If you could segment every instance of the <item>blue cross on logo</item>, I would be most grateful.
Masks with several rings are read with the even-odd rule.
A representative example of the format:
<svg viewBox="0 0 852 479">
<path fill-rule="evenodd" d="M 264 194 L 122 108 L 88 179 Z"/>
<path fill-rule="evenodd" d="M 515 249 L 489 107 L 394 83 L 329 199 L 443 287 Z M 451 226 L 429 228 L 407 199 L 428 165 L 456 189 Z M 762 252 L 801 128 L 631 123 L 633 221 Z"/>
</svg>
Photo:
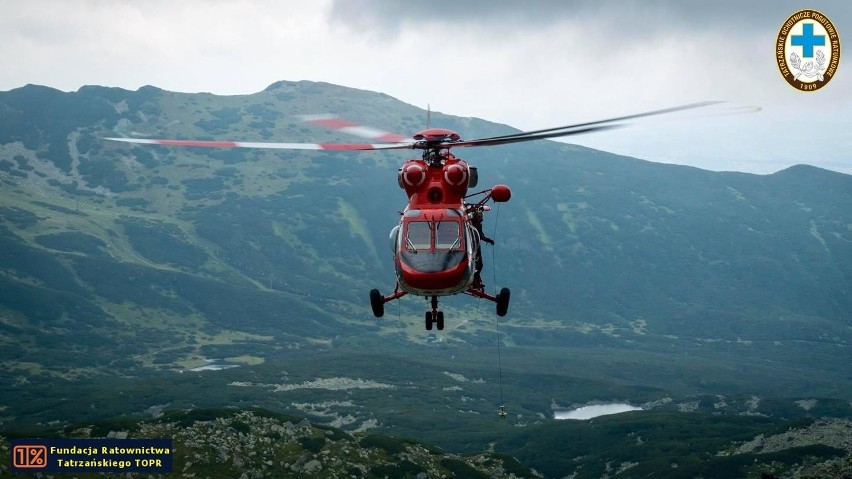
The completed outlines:
<svg viewBox="0 0 852 479">
<path fill-rule="evenodd" d="M 814 27 L 812 23 L 805 23 L 803 26 L 803 31 L 802 35 L 792 35 L 791 45 L 795 46 L 799 46 L 803 47 L 803 51 L 802 58 L 812 58 L 814 55 L 814 46 L 825 46 L 825 35 L 814 35 Z"/>
</svg>

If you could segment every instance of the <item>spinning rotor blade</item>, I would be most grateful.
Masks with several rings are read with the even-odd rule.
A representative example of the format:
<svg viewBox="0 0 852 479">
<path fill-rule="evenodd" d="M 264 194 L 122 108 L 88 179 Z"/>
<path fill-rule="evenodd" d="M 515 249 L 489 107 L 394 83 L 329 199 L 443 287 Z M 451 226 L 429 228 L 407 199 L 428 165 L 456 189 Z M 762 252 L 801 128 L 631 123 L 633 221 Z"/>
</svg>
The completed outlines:
<svg viewBox="0 0 852 479">
<path fill-rule="evenodd" d="M 660 115 L 723 103 L 719 101 L 705 101 L 656 110 L 613 118 L 558 127 L 523 132 L 500 136 L 454 142 L 446 142 L 436 146 L 446 147 L 488 146 L 559 137 L 581 134 L 623 127 L 628 125 L 620 122 L 645 117 Z"/>
<path fill-rule="evenodd" d="M 314 125 L 360 137 L 390 143 L 399 143 L 406 142 L 410 139 L 404 136 L 387 132 L 374 128 L 357 124 L 331 114 L 319 114 L 315 115 L 301 115 L 302 121 Z"/>
<path fill-rule="evenodd" d="M 384 143 L 374 144 L 354 143 L 350 144 L 330 143 L 279 143 L 224 141 L 190 140 L 152 139 L 130 138 L 103 138 L 112 141 L 141 144 L 150 144 L 166 146 L 183 146 L 213 148 L 252 148 L 275 149 L 304 150 L 348 150 L 353 151 L 370 150 L 414 149 L 413 142 Z"/>
<path fill-rule="evenodd" d="M 456 142 L 445 142 L 435 146 L 438 147 L 464 147 L 489 146 L 506 144 L 559 137 L 575 135 L 620 128 L 626 126 L 622 124 L 612 124 L 610 125 L 595 125 L 567 130 L 566 127 L 559 128 L 555 131 L 530 134 L 532 132 L 526 132 L 521 134 L 490 138 L 469 140 L 463 140 Z"/>
<path fill-rule="evenodd" d="M 408 140 L 403 136 L 356 124 L 336 116 L 327 114 L 318 115 L 301 115 L 302 121 L 315 125 L 365 138 L 378 140 L 384 143 L 375 144 L 361 143 L 282 143 L 193 140 L 146 139 L 128 138 L 104 138 L 108 140 L 141 144 L 153 144 L 165 146 L 182 146 L 216 148 L 252 148 L 302 150 L 348 150 L 352 151 L 371 150 L 413 149 L 413 140 Z"/>
<path fill-rule="evenodd" d="M 104 138 L 113 141 L 141 144 L 152 144 L 166 146 L 182 146 L 216 148 L 252 148 L 306 150 L 329 150 L 350 151 L 420 149 L 424 150 L 445 149 L 460 147 L 489 146 L 576 135 L 623 127 L 629 125 L 626 121 L 715 105 L 724 102 L 714 101 L 706 101 L 595 121 L 492 137 L 468 140 L 446 141 L 421 141 L 407 140 L 403 136 L 356 124 L 332 115 L 302 115 L 302 121 L 362 137 L 382 141 L 384 143 L 276 143 L 198 140 L 143 139 L 139 138 Z M 750 107 L 731 110 L 720 114 L 743 113 L 759 111 L 760 107 Z"/>
</svg>

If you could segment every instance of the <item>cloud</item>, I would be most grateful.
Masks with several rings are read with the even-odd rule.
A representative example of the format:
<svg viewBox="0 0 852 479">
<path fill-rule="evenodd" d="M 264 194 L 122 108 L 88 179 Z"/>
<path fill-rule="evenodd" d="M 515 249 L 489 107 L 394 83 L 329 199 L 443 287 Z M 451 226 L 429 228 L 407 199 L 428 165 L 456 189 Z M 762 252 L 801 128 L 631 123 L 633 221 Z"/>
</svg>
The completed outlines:
<svg viewBox="0 0 852 479">
<path fill-rule="evenodd" d="M 334 0 L 329 17 L 334 21 L 349 25 L 353 29 L 367 34 L 379 32 L 395 35 L 406 29 L 416 29 L 428 24 L 436 23 L 455 28 L 488 28 L 496 30 L 508 28 L 532 31 L 557 23 L 591 27 L 619 40 L 654 37 L 691 32 L 723 31 L 734 33 L 756 29 L 777 28 L 786 16 L 802 7 L 797 0 L 753 0 L 746 2 L 735 2 L 696 0 L 673 1 L 669 0 L 575 0 L 571 1 L 551 0 L 534 0 L 523 2 L 512 0 L 474 0 L 460 2 L 456 0 L 434 0 L 424 6 L 392 0 Z M 846 2 L 819 2 L 831 7 L 832 15 L 848 15 L 852 7 Z"/>
<path fill-rule="evenodd" d="M 175 91 L 238 94 L 254 93 L 279 80 L 315 80 L 382 92 L 409 103 L 455 115 L 480 117 L 528 130 L 632 113 L 697 101 L 719 99 L 765 107 L 757 117 L 766 127 L 744 123 L 727 158 L 755 156 L 799 162 L 810 141 L 819 141 L 826 160 L 839 161 L 842 148 L 831 148 L 832 131 L 845 127 L 852 98 L 852 77 L 843 58 L 837 76 L 828 87 L 813 95 L 794 91 L 782 80 L 772 57 L 775 37 L 784 19 L 803 6 L 792 0 L 715 1 L 621 0 L 528 1 L 500 0 L 439 0 L 423 3 L 376 0 L 179 0 L 96 0 L 23 2 L 3 0 L 0 90 L 36 83 L 71 91 L 91 83 L 133 89 L 148 84 Z M 700 127 L 673 136 L 669 128 L 588 136 L 588 144 L 604 149 L 617 144 L 623 153 L 670 161 L 691 162 L 698 137 L 711 135 Z M 852 26 L 852 2 L 814 0 L 807 6 L 823 11 L 836 24 L 843 40 Z M 715 145 L 732 144 L 719 127 L 701 148 L 709 156 Z M 824 119 L 825 123 L 804 122 L 793 142 L 785 134 L 786 121 Z M 791 155 L 788 144 L 802 145 Z"/>
</svg>

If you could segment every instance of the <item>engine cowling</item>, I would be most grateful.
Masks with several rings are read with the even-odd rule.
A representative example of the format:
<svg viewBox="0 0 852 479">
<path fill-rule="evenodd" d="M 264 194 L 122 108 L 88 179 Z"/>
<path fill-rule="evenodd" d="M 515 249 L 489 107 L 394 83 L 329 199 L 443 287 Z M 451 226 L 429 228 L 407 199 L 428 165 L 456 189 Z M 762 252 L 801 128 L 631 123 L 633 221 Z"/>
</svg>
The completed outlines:
<svg viewBox="0 0 852 479">
<path fill-rule="evenodd" d="M 424 184 L 428 177 L 427 171 L 428 167 L 425 162 L 418 160 L 412 160 L 405 163 L 398 171 L 398 183 L 401 188 L 406 190 L 410 193 L 416 190 Z"/>
<path fill-rule="evenodd" d="M 470 180 L 470 174 L 467 163 L 457 162 L 455 163 L 449 163 L 443 166 L 443 177 L 444 183 L 452 189 L 463 193 L 467 191 Z"/>
</svg>

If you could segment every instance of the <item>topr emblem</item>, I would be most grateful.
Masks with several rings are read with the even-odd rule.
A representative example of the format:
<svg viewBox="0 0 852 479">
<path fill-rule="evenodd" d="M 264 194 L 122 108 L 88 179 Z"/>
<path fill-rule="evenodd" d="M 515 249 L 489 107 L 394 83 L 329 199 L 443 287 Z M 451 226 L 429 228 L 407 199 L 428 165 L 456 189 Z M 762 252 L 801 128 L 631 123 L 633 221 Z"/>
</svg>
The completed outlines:
<svg viewBox="0 0 852 479">
<path fill-rule="evenodd" d="M 783 23 L 776 41 L 776 60 L 779 70 L 788 84 L 801 91 L 816 91 L 827 85 L 836 74 L 840 59 L 840 39 L 836 28 L 827 16 L 815 10 L 806 9 L 795 12 Z"/>
</svg>

